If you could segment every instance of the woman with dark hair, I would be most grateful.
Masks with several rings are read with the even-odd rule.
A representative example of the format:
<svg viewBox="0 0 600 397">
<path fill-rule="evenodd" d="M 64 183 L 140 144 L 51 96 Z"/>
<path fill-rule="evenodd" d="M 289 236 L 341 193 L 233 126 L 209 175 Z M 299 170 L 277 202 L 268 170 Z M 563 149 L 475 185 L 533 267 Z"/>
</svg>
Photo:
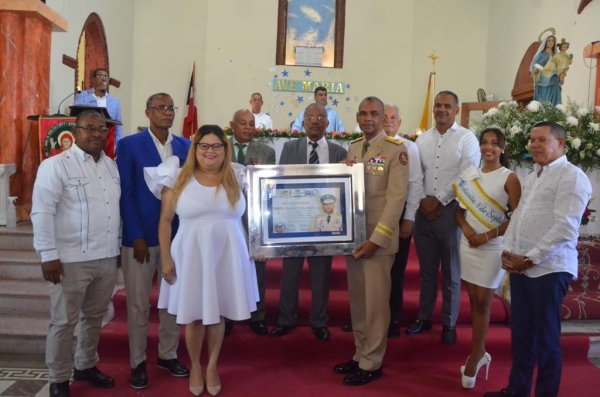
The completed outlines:
<svg viewBox="0 0 600 397">
<path fill-rule="evenodd" d="M 502 237 L 508 225 L 508 208 L 515 209 L 519 201 L 521 189 L 517 175 L 508 169 L 505 134 L 497 127 L 488 127 L 481 133 L 480 144 L 483 166 L 479 169 L 473 166 L 465 170 L 454 187 L 459 205 L 456 207 L 455 218 L 463 233 L 460 246 L 461 277 L 466 283 L 470 300 L 472 325 L 472 338 L 470 355 L 461 370 L 463 387 L 469 389 L 474 387 L 478 371 L 482 366 L 486 366 L 486 380 L 491 357 L 485 348 L 485 338 L 489 324 L 491 303 L 496 289 L 500 284 L 505 273 L 501 266 Z"/>
<path fill-rule="evenodd" d="M 550 102 L 554 105 L 562 103 L 562 89 L 558 73 L 557 63 L 555 58 L 556 50 L 556 40 L 555 36 L 551 35 L 542 40 L 540 47 L 533 60 L 530 66 L 530 70 L 534 83 L 534 100 L 541 102 Z"/>
<path fill-rule="evenodd" d="M 159 240 L 162 258 L 163 280 L 161 284 L 158 307 L 167 309 L 169 313 L 177 317 L 177 323 L 186 325 L 185 332 L 186 343 L 191 362 L 189 390 L 193 395 L 200 395 L 205 385 L 210 395 L 216 395 L 221 391 L 221 385 L 217 371 L 217 363 L 224 334 L 224 317 L 234 320 L 244 320 L 250 318 L 250 313 L 256 310 L 258 295 L 255 267 L 249 255 L 245 231 L 241 220 L 247 205 L 241 190 L 244 183 L 244 167 L 231 162 L 231 152 L 228 139 L 221 128 L 215 125 L 203 125 L 194 136 L 186 161 L 180 171 L 178 158 L 169 158 L 157 168 L 146 169 L 146 180 L 152 193 L 161 194 L 161 215 L 159 225 Z M 208 362 L 205 381 L 201 371 L 200 358 L 205 333 L 207 338 Z M 171 243 L 171 224 L 176 212 L 181 222 L 177 233 Z"/>
</svg>

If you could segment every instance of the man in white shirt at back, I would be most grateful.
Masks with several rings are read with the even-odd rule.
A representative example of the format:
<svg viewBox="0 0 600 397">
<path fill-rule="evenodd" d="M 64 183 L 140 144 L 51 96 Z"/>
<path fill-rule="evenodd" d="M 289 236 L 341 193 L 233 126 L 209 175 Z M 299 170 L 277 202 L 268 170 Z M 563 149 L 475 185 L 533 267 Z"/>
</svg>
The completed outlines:
<svg viewBox="0 0 600 397">
<path fill-rule="evenodd" d="M 419 209 L 415 219 L 414 238 L 420 265 L 421 288 L 417 321 L 406 329 L 407 335 L 417 334 L 432 328 L 431 321 L 437 298 L 439 268 L 441 263 L 443 281 L 442 292 L 442 320 L 443 324 L 442 343 L 449 345 L 456 343 L 456 333 L 455 326 L 459 309 L 461 288 L 459 254 L 460 230 L 454 218 L 456 203 L 453 184 L 462 172 L 472 165 L 479 167 L 481 156 L 478 140 L 473 132 L 458 125 L 454 120 L 459 112 L 459 100 L 455 93 L 448 91 L 442 91 L 435 97 L 434 110 L 435 126 L 419 136 L 416 141 L 418 147 L 424 174 L 423 184 L 425 197 L 421 200 Z"/>
<path fill-rule="evenodd" d="M 263 99 L 261 93 L 256 92 L 251 95 L 250 103 L 255 120 L 255 129 L 272 129 L 273 125 L 272 120 L 268 114 L 260 112 L 263 104 Z"/>
</svg>

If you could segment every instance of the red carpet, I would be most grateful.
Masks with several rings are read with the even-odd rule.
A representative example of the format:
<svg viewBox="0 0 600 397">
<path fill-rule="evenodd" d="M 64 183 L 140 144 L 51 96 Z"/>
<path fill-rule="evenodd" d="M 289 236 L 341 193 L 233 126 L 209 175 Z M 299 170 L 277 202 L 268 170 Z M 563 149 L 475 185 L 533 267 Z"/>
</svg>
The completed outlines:
<svg viewBox="0 0 600 397">
<path fill-rule="evenodd" d="M 600 319 L 600 239 L 596 238 L 580 238 L 577 248 L 579 256 L 578 280 L 573 281 L 570 285 L 564 300 L 563 299 L 562 318 L 570 320 L 589 319 Z"/>
<path fill-rule="evenodd" d="M 468 391 L 461 388 L 459 369 L 468 355 L 470 335 L 468 300 L 464 291 L 458 327 L 458 342 L 453 346 L 442 346 L 438 307 L 433 331 L 413 337 L 402 335 L 398 340 L 389 340 L 383 378 L 364 387 L 353 388 L 342 385 L 343 376 L 335 374 L 332 369 L 336 363 L 350 359 L 354 351 L 352 334 L 343 333 L 339 328 L 349 320 L 345 273 L 342 259 L 335 261 L 331 285 L 330 314 L 331 341 L 317 341 L 313 336 L 307 320 L 310 297 L 307 279 L 303 280 L 299 314 L 299 327 L 283 338 L 259 337 L 251 333 L 247 324 L 237 322 L 231 336 L 225 339 L 219 365 L 220 378 L 223 386 L 221 396 L 477 396 L 481 396 L 485 391 L 498 390 L 506 385 L 510 368 L 510 333 L 507 327 L 499 322 L 507 321 L 507 313 L 503 303 L 497 298 L 493 304 L 492 325 L 489 332 L 487 346 L 492 358 L 489 381 L 485 381 L 482 372 L 474 390 Z M 103 329 L 99 352 L 101 360 L 98 366 L 116 379 L 117 387 L 108 392 L 114 396 L 187 396 L 188 379 L 177 379 L 156 368 L 157 324 L 156 310 L 151 313 L 151 333 L 148 352 L 148 371 L 151 383 L 149 388 L 138 392 L 129 387 L 128 343 L 124 295 L 121 291 L 115 298 L 115 318 Z M 600 370 L 587 361 L 589 338 L 582 336 L 563 337 L 564 365 L 560 396 L 596 396 L 600 387 Z M 406 278 L 405 309 L 402 322 L 408 323 L 416 317 L 418 302 L 418 273 L 416 259 L 412 254 Z M 270 327 L 277 322 L 278 288 L 281 270 L 280 261 L 275 260 L 268 263 L 267 322 Z M 93 389 L 77 382 L 70 387 L 74 396 L 104 396 L 107 391 Z M 189 363 L 182 337 L 178 356 L 183 362 Z"/>
</svg>

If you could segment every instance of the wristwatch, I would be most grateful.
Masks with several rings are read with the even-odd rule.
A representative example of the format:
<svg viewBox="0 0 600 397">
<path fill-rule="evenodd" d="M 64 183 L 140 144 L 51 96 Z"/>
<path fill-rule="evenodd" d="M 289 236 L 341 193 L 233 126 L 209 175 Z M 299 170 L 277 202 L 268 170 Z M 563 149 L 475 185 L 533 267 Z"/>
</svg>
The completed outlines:
<svg viewBox="0 0 600 397">
<path fill-rule="evenodd" d="M 527 265 L 527 269 L 531 268 L 535 265 L 532 259 L 526 256 L 525 255 L 523 260 Z"/>
</svg>

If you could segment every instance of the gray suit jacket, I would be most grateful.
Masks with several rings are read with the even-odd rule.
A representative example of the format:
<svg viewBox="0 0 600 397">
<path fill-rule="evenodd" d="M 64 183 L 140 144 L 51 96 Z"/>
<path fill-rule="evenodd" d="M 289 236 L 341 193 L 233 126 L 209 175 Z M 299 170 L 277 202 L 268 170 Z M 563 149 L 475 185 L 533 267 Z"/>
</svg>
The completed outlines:
<svg viewBox="0 0 600 397">
<path fill-rule="evenodd" d="M 267 145 L 252 140 L 248 145 L 245 160 L 249 159 L 252 157 L 256 157 L 260 159 L 260 164 L 265 165 L 276 165 L 276 153 L 274 149 Z M 232 161 L 237 163 L 237 156 L 238 148 L 234 146 L 233 139 L 229 137 L 229 144 L 231 148 L 232 152 Z"/>
<path fill-rule="evenodd" d="M 301 138 L 295 139 L 285 143 L 282 150 L 279 163 L 280 165 L 291 164 L 308 164 L 307 151 L 307 137 Z M 327 139 L 329 155 L 329 163 L 338 163 L 347 158 L 347 150 L 340 145 Z"/>
</svg>

